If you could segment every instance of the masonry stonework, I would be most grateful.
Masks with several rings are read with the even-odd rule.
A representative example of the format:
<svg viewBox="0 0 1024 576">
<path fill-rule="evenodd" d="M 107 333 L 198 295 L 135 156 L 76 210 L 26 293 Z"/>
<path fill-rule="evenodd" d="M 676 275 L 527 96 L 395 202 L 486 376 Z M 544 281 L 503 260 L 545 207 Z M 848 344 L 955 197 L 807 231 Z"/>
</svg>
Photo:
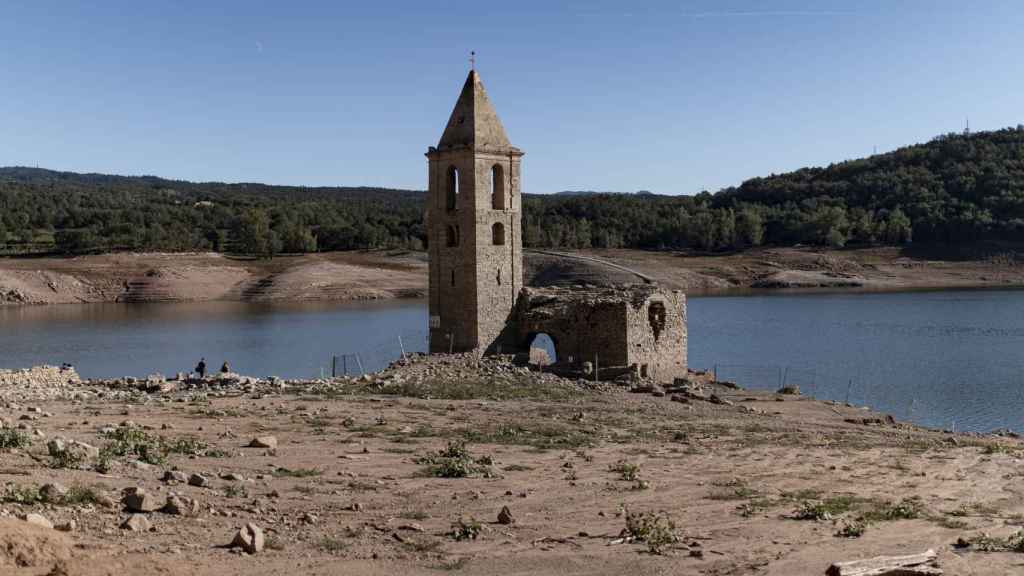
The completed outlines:
<svg viewBox="0 0 1024 576">
<path fill-rule="evenodd" d="M 627 372 L 665 382 L 687 375 L 686 299 L 682 293 L 662 290 L 650 284 L 608 289 L 528 289 L 523 287 L 521 169 L 522 151 L 512 146 L 475 70 L 469 74 L 437 147 L 428 148 L 428 199 L 426 213 L 429 259 L 429 348 L 431 353 L 457 352 L 508 353 L 529 351 L 535 335 L 546 332 L 555 341 L 557 367 L 573 370 L 587 364 L 604 378 Z"/>
<path fill-rule="evenodd" d="M 521 346 L 528 348 L 538 334 L 547 334 L 555 344 L 556 365 L 570 370 L 585 363 L 598 371 L 598 378 L 614 378 L 627 372 L 666 383 L 687 375 L 686 297 L 681 292 L 664 290 L 652 285 L 635 285 L 616 288 L 525 288 L 520 296 L 514 321 Z"/>
<path fill-rule="evenodd" d="M 515 343 L 507 339 L 506 327 L 522 283 L 522 261 L 520 163 L 523 152 L 511 145 L 476 72 L 471 70 L 438 145 L 427 152 L 429 174 L 427 224 L 430 261 L 429 276 L 430 352 L 439 352 L 476 350 L 494 352 L 504 344 L 510 350 Z"/>
</svg>

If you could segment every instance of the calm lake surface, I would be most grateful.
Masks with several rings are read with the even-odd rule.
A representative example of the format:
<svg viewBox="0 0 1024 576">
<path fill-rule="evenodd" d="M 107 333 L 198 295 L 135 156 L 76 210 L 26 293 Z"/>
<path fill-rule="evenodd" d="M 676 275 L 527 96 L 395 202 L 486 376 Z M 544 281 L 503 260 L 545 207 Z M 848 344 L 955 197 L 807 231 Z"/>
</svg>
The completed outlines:
<svg viewBox="0 0 1024 576">
<path fill-rule="evenodd" d="M 1024 291 L 950 291 L 872 294 L 785 294 L 691 298 L 689 302 L 689 363 L 694 368 L 717 369 L 719 376 L 753 388 L 775 389 L 783 383 L 799 385 L 804 392 L 818 397 L 869 405 L 901 418 L 936 427 L 983 431 L 1003 427 L 1024 431 Z M 85 377 L 143 376 L 156 372 L 167 374 L 190 370 L 201 356 L 213 370 L 227 359 L 235 371 L 259 376 L 308 377 L 330 374 L 334 355 L 336 372 L 381 368 L 401 351 L 424 351 L 427 319 L 424 301 L 391 301 L 370 303 L 261 305 L 224 302 L 138 305 L 111 304 L 0 308 L 0 369 L 69 362 Z"/>
</svg>

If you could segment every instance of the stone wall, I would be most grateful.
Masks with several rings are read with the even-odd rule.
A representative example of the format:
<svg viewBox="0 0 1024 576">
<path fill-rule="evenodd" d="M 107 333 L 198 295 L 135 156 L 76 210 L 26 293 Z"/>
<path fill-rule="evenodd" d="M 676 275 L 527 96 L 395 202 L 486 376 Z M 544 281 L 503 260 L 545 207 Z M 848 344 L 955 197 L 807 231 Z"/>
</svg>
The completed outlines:
<svg viewBox="0 0 1024 576">
<path fill-rule="evenodd" d="M 687 376 L 687 345 L 686 298 L 684 294 L 678 291 L 660 291 L 652 294 L 638 305 L 630 305 L 627 309 L 626 331 L 629 354 L 628 364 L 639 368 L 641 375 L 663 382 L 672 382 L 674 378 Z"/>
<path fill-rule="evenodd" d="M 662 290 L 652 285 L 635 285 L 621 288 L 526 288 L 521 292 L 514 320 L 519 352 L 527 350 L 537 334 L 546 334 L 554 341 L 557 365 L 597 365 L 600 377 L 607 370 L 609 374 L 620 374 L 625 370 L 666 383 L 687 374 L 687 342 L 685 297 L 682 293 Z"/>
</svg>

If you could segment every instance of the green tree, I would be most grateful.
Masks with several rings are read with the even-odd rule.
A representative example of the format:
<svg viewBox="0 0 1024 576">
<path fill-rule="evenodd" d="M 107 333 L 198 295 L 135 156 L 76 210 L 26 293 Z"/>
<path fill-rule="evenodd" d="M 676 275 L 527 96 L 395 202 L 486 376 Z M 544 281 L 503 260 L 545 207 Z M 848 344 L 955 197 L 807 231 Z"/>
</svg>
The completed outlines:
<svg viewBox="0 0 1024 576">
<path fill-rule="evenodd" d="M 760 214 L 756 209 L 749 207 L 745 207 L 740 212 L 736 220 L 737 240 L 746 246 L 759 246 L 763 243 L 764 237 L 764 221 Z"/>
<path fill-rule="evenodd" d="M 235 242 L 236 250 L 242 253 L 255 255 L 261 257 L 272 257 L 272 250 L 270 220 L 265 211 L 255 208 L 249 208 L 236 221 L 232 231 Z"/>
<path fill-rule="evenodd" d="M 290 221 L 285 221 L 278 232 L 280 236 L 282 246 L 281 250 L 286 253 L 307 253 L 316 252 L 317 248 L 317 239 L 309 228 Z"/>
<path fill-rule="evenodd" d="M 76 230 L 66 230 L 58 231 L 55 235 L 55 242 L 56 248 L 60 253 L 68 255 L 73 255 L 89 253 L 95 251 L 100 244 L 99 240 L 92 229 L 80 229 Z"/>
</svg>

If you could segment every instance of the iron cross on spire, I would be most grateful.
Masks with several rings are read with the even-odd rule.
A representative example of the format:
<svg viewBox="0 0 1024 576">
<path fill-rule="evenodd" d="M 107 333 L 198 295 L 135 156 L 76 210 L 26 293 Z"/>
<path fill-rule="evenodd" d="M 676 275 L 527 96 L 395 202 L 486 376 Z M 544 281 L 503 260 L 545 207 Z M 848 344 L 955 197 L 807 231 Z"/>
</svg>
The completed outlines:
<svg viewBox="0 0 1024 576">
<path fill-rule="evenodd" d="M 469 61 L 471 65 L 471 70 L 475 70 L 475 64 L 476 60 L 475 55 L 475 51 L 471 51 L 471 55 L 470 56 Z"/>
</svg>

